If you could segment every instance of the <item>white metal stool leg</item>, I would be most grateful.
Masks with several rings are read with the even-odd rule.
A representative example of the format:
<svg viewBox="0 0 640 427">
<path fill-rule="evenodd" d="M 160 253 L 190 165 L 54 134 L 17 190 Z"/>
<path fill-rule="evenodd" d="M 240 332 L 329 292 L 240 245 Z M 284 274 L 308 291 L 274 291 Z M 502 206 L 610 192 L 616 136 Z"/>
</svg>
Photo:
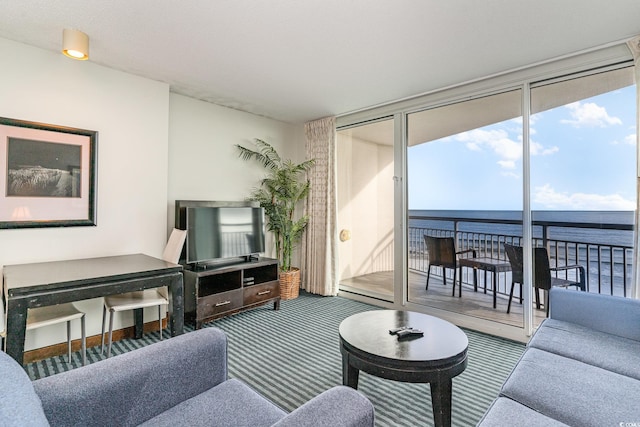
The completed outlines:
<svg viewBox="0 0 640 427">
<path fill-rule="evenodd" d="M 114 311 L 110 309 L 109 314 L 109 326 L 108 339 L 108 343 L 107 358 L 109 358 L 111 353 L 112 341 L 113 325 Z"/>
<path fill-rule="evenodd" d="M 107 309 L 103 304 L 102 328 L 101 337 L 101 354 L 104 354 L 105 336 L 105 329 L 106 313 Z"/>
<path fill-rule="evenodd" d="M 67 362 L 71 364 L 71 322 L 70 320 L 66 322 L 67 330 Z"/>
<path fill-rule="evenodd" d="M 81 329 L 81 340 L 82 362 L 82 366 L 86 365 L 86 344 L 85 313 L 80 317 Z M 67 323 L 67 362 L 71 363 L 72 346 L 71 333 L 71 319 L 65 323 Z"/>
</svg>

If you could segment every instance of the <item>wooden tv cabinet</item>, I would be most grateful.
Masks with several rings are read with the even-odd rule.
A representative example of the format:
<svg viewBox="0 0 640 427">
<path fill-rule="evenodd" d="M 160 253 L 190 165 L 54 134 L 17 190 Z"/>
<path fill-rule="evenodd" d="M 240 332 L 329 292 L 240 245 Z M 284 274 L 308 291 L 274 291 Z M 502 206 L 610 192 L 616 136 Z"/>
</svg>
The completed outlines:
<svg viewBox="0 0 640 427">
<path fill-rule="evenodd" d="M 280 288 L 278 278 L 278 260 L 268 258 L 260 258 L 256 261 L 252 261 L 195 268 L 185 267 L 184 274 L 184 292 L 185 320 L 195 322 L 195 328 L 200 329 L 203 323 L 209 321 L 245 310 L 273 302 L 275 311 L 280 308 Z"/>
</svg>

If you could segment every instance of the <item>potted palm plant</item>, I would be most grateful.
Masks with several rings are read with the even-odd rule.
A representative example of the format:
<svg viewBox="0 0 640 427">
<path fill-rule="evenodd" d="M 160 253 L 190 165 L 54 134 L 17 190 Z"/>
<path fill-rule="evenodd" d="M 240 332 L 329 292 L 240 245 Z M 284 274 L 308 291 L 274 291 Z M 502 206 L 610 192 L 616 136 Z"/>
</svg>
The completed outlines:
<svg viewBox="0 0 640 427">
<path fill-rule="evenodd" d="M 258 201 L 265 211 L 267 229 L 273 233 L 275 242 L 275 247 L 280 267 L 280 282 L 282 299 L 292 299 L 298 297 L 300 285 L 300 269 L 292 266 L 292 259 L 293 251 L 300 242 L 309 220 L 307 215 L 296 217 L 295 212 L 300 203 L 305 200 L 309 192 L 310 181 L 306 178 L 306 173 L 315 163 L 315 159 L 309 159 L 299 164 L 287 159 L 282 159 L 273 146 L 263 140 L 255 139 L 255 149 L 246 148 L 240 145 L 236 145 L 240 152 L 240 157 L 246 160 L 255 160 L 266 169 L 267 174 L 258 187 L 252 190 L 249 200 Z"/>
</svg>

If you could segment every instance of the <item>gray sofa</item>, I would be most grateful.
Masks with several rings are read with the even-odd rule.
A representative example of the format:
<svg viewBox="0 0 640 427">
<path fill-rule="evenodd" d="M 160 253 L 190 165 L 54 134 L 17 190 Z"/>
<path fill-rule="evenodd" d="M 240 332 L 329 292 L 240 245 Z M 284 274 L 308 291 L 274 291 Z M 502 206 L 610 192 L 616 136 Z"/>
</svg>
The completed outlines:
<svg viewBox="0 0 640 427">
<path fill-rule="evenodd" d="M 493 403 L 478 425 L 483 427 L 524 425 L 529 426 L 630 426 L 640 425 L 640 301 L 622 298 L 554 288 L 550 292 L 550 317 L 544 321 L 530 340 L 524 353 L 512 372 L 503 385 L 499 396 Z"/>
<path fill-rule="evenodd" d="M 4 353 L 0 352 L 0 425 L 5 426 L 145 426 L 327 426 L 374 426 L 374 412 L 372 404 L 362 395 L 351 388 L 336 386 L 315 397 L 289 414 L 255 392 L 239 380 L 227 378 L 227 340 L 224 332 L 214 328 L 205 328 L 83 367 L 31 382 L 23 368 Z M 272 378 L 285 384 L 287 378 Z"/>
</svg>

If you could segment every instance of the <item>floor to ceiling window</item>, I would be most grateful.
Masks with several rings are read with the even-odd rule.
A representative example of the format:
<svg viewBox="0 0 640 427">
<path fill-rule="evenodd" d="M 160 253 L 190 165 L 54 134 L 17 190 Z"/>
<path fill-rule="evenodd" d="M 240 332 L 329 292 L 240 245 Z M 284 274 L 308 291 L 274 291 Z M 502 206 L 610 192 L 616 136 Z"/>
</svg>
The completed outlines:
<svg viewBox="0 0 640 427">
<path fill-rule="evenodd" d="M 636 204 L 636 94 L 632 66 L 593 74 L 535 84 L 531 91 L 530 150 L 531 154 L 530 195 L 531 200 L 533 245 L 547 249 L 551 268 L 564 268 L 558 272 L 553 271 L 554 276 L 574 282 L 582 281 L 589 292 L 626 296 L 630 296 L 632 275 L 634 222 Z M 533 285 L 540 285 L 534 271 Z M 536 306 L 544 300 L 540 294 Z M 579 268 L 565 268 L 574 265 Z"/>
<path fill-rule="evenodd" d="M 407 119 L 408 139 L 407 157 L 408 237 L 408 298 L 410 302 L 521 326 L 523 322 L 521 308 L 506 316 L 506 302 L 503 297 L 510 283 L 506 274 L 492 272 L 490 264 L 483 269 L 464 267 L 457 270 L 436 265 L 439 254 L 429 250 L 424 235 L 452 241 L 456 251 L 469 251 L 462 255 L 444 254 L 451 262 L 460 263 L 456 258 L 484 259 L 488 263 L 506 263 L 502 244 L 522 235 L 522 100 L 522 90 L 514 90 L 409 114 Z M 453 297 L 454 272 L 458 289 Z M 496 307 L 492 306 L 495 283 Z M 429 280 L 428 290 L 426 284 L 427 276 Z"/>
<path fill-rule="evenodd" d="M 534 248 L 545 248 L 553 277 L 576 282 L 590 292 L 631 296 L 634 265 L 634 224 L 636 216 L 637 139 L 636 90 L 628 49 L 617 46 L 492 79 L 351 115 L 338 123 L 339 260 L 341 290 L 381 299 L 409 309 L 437 309 L 519 329 L 528 334 L 546 315 L 545 294 L 535 290 Z M 473 257 L 475 261 L 458 262 L 454 297 L 453 269 L 429 265 L 436 256 L 429 253 L 426 237 L 451 237 L 456 251 L 467 251 L 459 257 Z M 512 280 L 517 269 L 505 251 L 505 244 L 520 248 L 526 257 L 522 264 L 524 286 Z M 563 76 L 553 70 L 572 70 Z M 592 69 L 594 63 L 602 64 L 602 68 Z M 576 271 L 564 267 L 579 265 Z"/>
</svg>

